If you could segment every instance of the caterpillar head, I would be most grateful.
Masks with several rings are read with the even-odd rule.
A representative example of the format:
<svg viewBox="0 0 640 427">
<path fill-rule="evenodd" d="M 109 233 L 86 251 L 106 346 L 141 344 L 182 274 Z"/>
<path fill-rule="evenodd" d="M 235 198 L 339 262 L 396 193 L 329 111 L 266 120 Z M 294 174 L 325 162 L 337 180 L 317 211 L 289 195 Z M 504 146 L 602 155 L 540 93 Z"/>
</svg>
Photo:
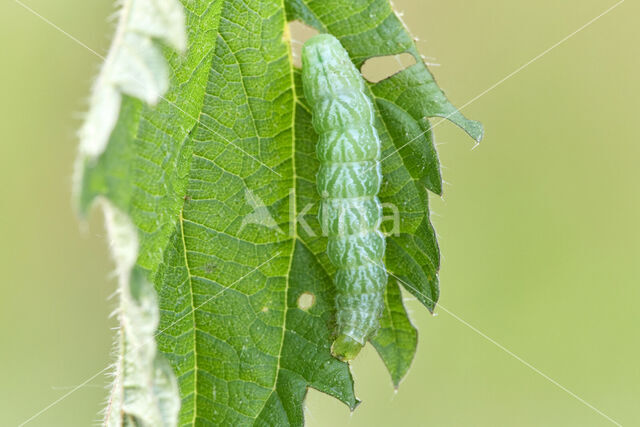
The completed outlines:
<svg viewBox="0 0 640 427">
<path fill-rule="evenodd" d="M 364 346 L 352 338 L 344 334 L 340 334 L 333 343 L 331 349 L 332 355 L 338 359 L 344 362 L 348 362 L 356 358 L 356 357 Z"/>
</svg>

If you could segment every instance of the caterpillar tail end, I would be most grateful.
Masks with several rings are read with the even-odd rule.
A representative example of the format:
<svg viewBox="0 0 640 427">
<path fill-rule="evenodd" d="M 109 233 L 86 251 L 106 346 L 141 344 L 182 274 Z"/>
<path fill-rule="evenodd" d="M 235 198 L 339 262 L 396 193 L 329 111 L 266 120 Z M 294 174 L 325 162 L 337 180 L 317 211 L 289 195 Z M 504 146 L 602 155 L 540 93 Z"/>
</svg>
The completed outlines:
<svg viewBox="0 0 640 427">
<path fill-rule="evenodd" d="M 343 334 L 340 334 L 333 343 L 331 349 L 332 355 L 341 361 L 346 362 L 353 361 L 359 353 L 364 346 L 358 342 L 351 337 Z"/>
</svg>

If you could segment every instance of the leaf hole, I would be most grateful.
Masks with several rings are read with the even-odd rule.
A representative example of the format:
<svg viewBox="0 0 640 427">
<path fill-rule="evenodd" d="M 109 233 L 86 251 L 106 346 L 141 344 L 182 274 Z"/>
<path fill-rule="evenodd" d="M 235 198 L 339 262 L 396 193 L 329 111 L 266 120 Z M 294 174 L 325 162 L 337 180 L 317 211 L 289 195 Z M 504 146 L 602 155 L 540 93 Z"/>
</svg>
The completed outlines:
<svg viewBox="0 0 640 427">
<path fill-rule="evenodd" d="M 316 29 L 303 23 L 300 20 L 296 20 L 289 23 L 289 37 L 291 48 L 291 50 L 294 66 L 301 68 L 302 65 L 301 61 L 302 47 L 307 40 L 319 33 Z"/>
<path fill-rule="evenodd" d="M 303 292 L 298 299 L 297 304 L 300 309 L 304 311 L 306 311 L 312 308 L 315 304 L 315 295 L 309 292 Z"/>
<path fill-rule="evenodd" d="M 403 53 L 398 55 L 378 56 L 367 59 L 361 68 L 361 71 L 365 79 L 372 83 L 376 83 L 404 70 L 409 67 L 416 64 L 416 60 L 410 53 Z"/>
</svg>

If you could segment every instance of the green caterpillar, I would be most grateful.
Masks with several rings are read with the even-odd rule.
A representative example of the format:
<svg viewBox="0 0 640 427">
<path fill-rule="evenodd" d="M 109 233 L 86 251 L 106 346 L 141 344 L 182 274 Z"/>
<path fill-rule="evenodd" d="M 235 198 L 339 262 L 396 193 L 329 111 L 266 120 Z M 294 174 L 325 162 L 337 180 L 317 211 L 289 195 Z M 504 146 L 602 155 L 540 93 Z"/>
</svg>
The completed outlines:
<svg viewBox="0 0 640 427">
<path fill-rule="evenodd" d="M 335 357 L 346 361 L 354 359 L 366 342 L 379 329 L 379 319 L 384 308 L 384 292 L 388 277 L 383 263 L 385 239 L 379 228 L 382 216 L 382 208 L 377 195 L 380 189 L 382 178 L 380 163 L 380 140 L 374 125 L 374 112 L 372 102 L 365 93 L 364 80 L 337 38 L 323 33 L 305 42 L 302 55 L 302 79 L 305 96 L 311 106 L 313 127 L 319 135 L 316 153 L 321 164 L 317 177 L 317 187 L 322 200 L 319 218 L 324 232 L 328 237 L 327 255 L 337 269 L 334 280 L 336 288 L 337 337 L 332 346 L 332 352 Z"/>
</svg>

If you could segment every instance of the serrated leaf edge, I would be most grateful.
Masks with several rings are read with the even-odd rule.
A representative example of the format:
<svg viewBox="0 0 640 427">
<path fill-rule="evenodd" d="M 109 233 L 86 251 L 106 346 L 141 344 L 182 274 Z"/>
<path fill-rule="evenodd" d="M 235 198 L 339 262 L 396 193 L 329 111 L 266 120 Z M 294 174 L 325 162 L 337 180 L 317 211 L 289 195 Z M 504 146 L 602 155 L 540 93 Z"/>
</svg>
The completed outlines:
<svg viewBox="0 0 640 427">
<path fill-rule="evenodd" d="M 178 51 L 183 52 L 186 48 L 185 14 L 178 0 L 124 0 L 118 12 L 119 20 L 113 42 L 99 74 L 94 84 L 90 100 L 90 107 L 83 125 L 79 132 L 80 140 L 80 155 L 95 159 L 105 150 L 110 135 L 118 118 L 122 93 L 141 99 L 154 106 L 169 87 L 169 72 L 167 63 L 157 40 L 163 41 Z"/>
<path fill-rule="evenodd" d="M 99 198 L 95 202 L 103 208 L 111 252 L 116 264 L 120 305 L 117 311 L 120 324 L 114 385 L 104 415 L 104 425 L 118 427 L 130 421 L 142 426 L 162 426 L 171 427 L 177 425 L 180 402 L 177 380 L 169 364 L 157 350 L 155 335 L 159 320 L 159 312 L 155 290 L 143 271 L 135 266 L 139 251 L 137 229 L 127 214 L 116 208 L 105 198 Z M 119 7 L 117 28 L 108 54 L 93 86 L 88 113 L 79 132 L 80 144 L 74 172 L 74 191 L 77 198 L 80 193 L 85 166 L 89 162 L 95 162 L 105 150 L 119 116 L 123 95 L 129 95 L 140 99 L 153 106 L 168 90 L 170 82 L 169 67 L 159 42 L 163 42 L 179 52 L 186 51 L 187 40 L 184 9 L 178 0 L 123 0 Z"/>
<path fill-rule="evenodd" d="M 171 427 L 177 425 L 180 400 L 177 381 L 171 368 L 157 349 L 155 335 L 159 320 L 159 312 L 155 290 L 142 269 L 135 267 L 139 246 L 136 228 L 127 215 L 115 207 L 106 199 L 100 198 L 98 202 L 102 207 L 105 214 L 105 223 L 116 268 L 119 285 L 120 306 L 117 311 L 120 324 L 118 339 L 118 356 L 114 382 L 111 395 L 104 416 L 104 425 L 111 427 L 121 427 L 124 419 L 133 419 L 137 425 Z"/>
</svg>

